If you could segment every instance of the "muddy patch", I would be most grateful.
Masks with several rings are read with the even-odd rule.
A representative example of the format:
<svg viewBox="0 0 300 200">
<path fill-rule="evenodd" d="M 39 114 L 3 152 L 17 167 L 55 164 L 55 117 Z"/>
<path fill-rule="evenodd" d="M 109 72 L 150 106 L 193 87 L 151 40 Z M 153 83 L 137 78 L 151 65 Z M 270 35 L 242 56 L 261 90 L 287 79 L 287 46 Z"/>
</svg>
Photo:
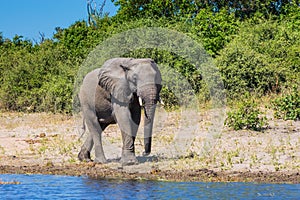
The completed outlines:
<svg viewBox="0 0 300 200">
<path fill-rule="evenodd" d="M 38 165 L 28 166 L 0 166 L 0 172 L 6 174 L 43 174 L 60 175 L 83 176 L 88 176 L 92 178 L 101 179 L 144 180 L 167 181 L 178 181 L 217 182 L 249 182 L 272 183 L 300 183 L 300 174 L 297 172 L 237 172 L 218 172 L 208 169 L 188 170 L 180 171 L 153 169 L 148 172 L 140 173 L 142 172 L 131 172 L 121 169 L 114 169 L 103 166 L 91 164 L 72 164 L 74 165 L 58 166 L 42 166 Z"/>
</svg>

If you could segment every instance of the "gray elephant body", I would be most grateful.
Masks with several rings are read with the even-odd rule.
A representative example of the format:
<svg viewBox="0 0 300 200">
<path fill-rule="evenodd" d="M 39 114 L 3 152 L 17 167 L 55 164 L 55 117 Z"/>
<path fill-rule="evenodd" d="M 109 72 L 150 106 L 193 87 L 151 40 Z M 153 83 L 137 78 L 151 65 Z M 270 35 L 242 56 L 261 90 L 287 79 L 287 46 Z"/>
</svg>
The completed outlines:
<svg viewBox="0 0 300 200">
<path fill-rule="evenodd" d="M 86 75 L 80 88 L 79 97 L 82 109 L 84 121 L 89 130 L 89 134 L 78 156 L 79 160 L 84 161 L 91 161 L 90 152 L 93 147 L 95 148 L 95 162 L 105 163 L 106 159 L 103 151 L 101 134 L 108 125 L 118 123 L 120 129 L 121 129 L 123 144 L 121 162 L 126 165 L 138 163 L 135 154 L 134 143 L 141 117 L 141 110 L 143 106 L 145 110 L 144 138 L 145 136 L 145 150 L 144 154 L 147 155 L 151 152 L 151 145 L 153 121 L 156 103 L 159 99 L 159 93 L 161 89 L 161 75 L 154 61 L 150 59 L 114 58 L 105 62 L 102 68 L 96 69 Z M 144 105 L 139 105 L 143 102 Z"/>
</svg>

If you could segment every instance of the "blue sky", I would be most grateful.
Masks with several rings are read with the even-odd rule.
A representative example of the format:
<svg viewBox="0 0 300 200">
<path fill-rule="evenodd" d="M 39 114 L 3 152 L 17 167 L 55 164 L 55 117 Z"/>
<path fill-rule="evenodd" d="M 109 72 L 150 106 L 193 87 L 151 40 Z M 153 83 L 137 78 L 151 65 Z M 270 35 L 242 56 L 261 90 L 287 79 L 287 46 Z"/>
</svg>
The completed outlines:
<svg viewBox="0 0 300 200">
<path fill-rule="evenodd" d="M 39 32 L 45 34 L 45 38 L 51 38 L 55 31 L 55 27 L 67 28 L 68 27 L 75 22 L 79 20 L 87 20 L 88 16 L 86 6 L 88 0 L 11 0 L 13 1 L 5 0 L 0 0 L 0 32 L 2 32 L 3 37 L 11 39 L 16 35 L 22 35 L 24 38 L 32 40 L 39 40 L 40 35 Z M 114 15 L 117 9 L 110 0 L 106 0 L 104 11 L 110 13 L 110 15 Z M 100 4 L 104 1 L 102 0 L 93 0 L 99 4 Z"/>
</svg>

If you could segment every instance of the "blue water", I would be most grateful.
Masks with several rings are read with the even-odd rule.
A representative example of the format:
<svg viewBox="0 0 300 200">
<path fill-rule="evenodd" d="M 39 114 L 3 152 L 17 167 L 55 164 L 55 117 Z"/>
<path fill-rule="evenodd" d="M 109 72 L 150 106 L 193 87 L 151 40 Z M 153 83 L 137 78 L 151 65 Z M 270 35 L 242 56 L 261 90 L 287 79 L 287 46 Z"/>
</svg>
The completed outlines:
<svg viewBox="0 0 300 200">
<path fill-rule="evenodd" d="M 0 174 L 0 180 L 6 182 L 17 181 L 21 183 L 17 185 L 10 184 L 6 185 L 0 185 L 0 199 L 296 199 L 300 199 L 300 184 L 268 184 L 246 183 L 214 183 L 192 182 L 165 182 L 143 181 L 128 181 L 106 180 L 101 180 L 91 179 L 87 177 L 58 176 L 54 175 L 28 175 Z"/>
</svg>

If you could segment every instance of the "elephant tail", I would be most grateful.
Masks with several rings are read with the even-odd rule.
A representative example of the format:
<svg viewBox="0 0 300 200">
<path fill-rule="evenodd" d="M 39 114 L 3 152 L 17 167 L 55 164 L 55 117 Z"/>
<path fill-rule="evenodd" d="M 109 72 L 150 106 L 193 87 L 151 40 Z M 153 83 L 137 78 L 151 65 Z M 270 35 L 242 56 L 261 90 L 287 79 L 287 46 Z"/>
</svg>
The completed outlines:
<svg viewBox="0 0 300 200">
<path fill-rule="evenodd" d="M 82 128 L 81 126 L 82 132 L 81 131 L 80 136 L 79 141 L 81 139 L 86 131 L 85 119 L 83 116 L 83 121 Z"/>
</svg>

